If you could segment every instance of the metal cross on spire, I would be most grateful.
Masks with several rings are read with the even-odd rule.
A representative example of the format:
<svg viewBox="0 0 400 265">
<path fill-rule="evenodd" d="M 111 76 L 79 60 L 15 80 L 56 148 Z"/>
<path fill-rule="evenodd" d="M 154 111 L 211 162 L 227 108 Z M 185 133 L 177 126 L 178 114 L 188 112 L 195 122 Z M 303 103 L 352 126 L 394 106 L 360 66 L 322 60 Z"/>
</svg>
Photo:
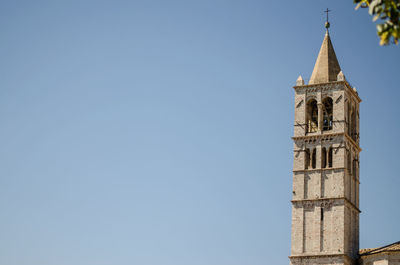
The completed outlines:
<svg viewBox="0 0 400 265">
<path fill-rule="evenodd" d="M 330 26 L 329 19 L 329 12 L 330 12 L 332 11 L 327 8 L 324 12 L 326 13 L 326 18 L 325 29 L 326 27 L 327 31 Z"/>
</svg>

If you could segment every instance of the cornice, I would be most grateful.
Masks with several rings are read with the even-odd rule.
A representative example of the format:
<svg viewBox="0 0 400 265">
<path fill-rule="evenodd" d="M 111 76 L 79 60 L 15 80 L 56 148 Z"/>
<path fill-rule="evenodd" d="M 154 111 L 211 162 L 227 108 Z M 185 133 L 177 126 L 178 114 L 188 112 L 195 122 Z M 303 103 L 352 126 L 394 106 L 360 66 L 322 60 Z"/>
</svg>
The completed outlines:
<svg viewBox="0 0 400 265">
<path fill-rule="evenodd" d="M 312 172 L 329 171 L 340 170 L 344 170 L 347 168 L 343 167 L 330 167 L 328 168 L 327 166 L 327 168 L 305 169 L 291 170 L 295 173 L 302 172 L 306 173 L 304 172 Z"/>
<path fill-rule="evenodd" d="M 289 259 L 309 258 L 322 258 L 327 257 L 325 258 L 334 257 L 345 257 L 351 259 L 352 259 L 349 255 L 342 253 L 344 254 L 334 253 L 327 253 L 325 254 L 301 254 L 293 255 L 289 256 Z"/>
<path fill-rule="evenodd" d="M 358 103 L 361 103 L 362 101 L 357 92 L 356 93 L 347 81 L 346 81 L 344 82 L 346 87 L 347 87 L 349 92 L 357 99 Z M 343 82 L 342 80 L 341 82 Z"/>
<path fill-rule="evenodd" d="M 343 253 L 328 253 L 324 254 L 300 254 L 288 256 L 291 261 L 306 259 L 312 259 L 331 258 L 342 258 L 346 260 L 351 264 L 356 260 L 348 255 L 349 254 Z"/>
<path fill-rule="evenodd" d="M 360 153 L 362 150 L 356 142 L 346 133 L 344 133 L 345 136 L 347 140 L 351 143 L 352 143 L 353 146 L 356 147 L 356 148 Z"/>
<path fill-rule="evenodd" d="M 297 203 L 312 204 L 313 204 L 316 202 L 332 201 L 336 201 L 343 200 L 343 201 L 351 206 L 359 213 L 361 213 L 361 210 L 355 205 L 346 198 L 344 197 L 326 197 L 328 198 L 323 198 L 307 199 L 295 200 L 291 200 L 291 202 L 293 205 Z M 327 206 L 329 207 L 332 206 L 328 204 Z"/>
<path fill-rule="evenodd" d="M 302 136 L 293 136 L 292 139 L 295 140 L 311 139 L 312 140 L 323 139 L 337 136 L 341 136 L 345 133 L 338 133 L 320 134 L 319 134 L 314 133 L 310 134 Z"/>
<path fill-rule="evenodd" d="M 310 84 L 298 85 L 292 87 L 296 90 L 300 88 L 315 88 L 313 87 L 319 88 L 323 88 L 324 86 L 326 87 L 328 85 L 341 84 L 346 83 L 343 81 L 331 81 L 333 82 L 318 83 L 314 84 Z"/>
<path fill-rule="evenodd" d="M 331 133 L 329 134 L 316 134 L 300 136 L 294 136 L 291 138 L 295 141 L 302 140 L 317 140 L 321 139 L 322 140 L 326 140 L 326 138 L 334 137 L 339 136 L 344 136 L 360 153 L 362 150 L 362 148 L 346 133 Z"/>
<path fill-rule="evenodd" d="M 362 102 L 362 101 L 357 92 L 356 93 L 347 81 L 332 81 L 334 82 L 320 83 L 314 84 L 310 84 L 298 86 L 294 86 L 292 87 L 296 90 L 302 88 L 316 88 L 320 90 L 321 91 L 328 89 L 331 89 L 327 86 L 331 85 L 340 84 L 344 84 L 348 91 L 357 99 L 358 103 Z"/>
</svg>

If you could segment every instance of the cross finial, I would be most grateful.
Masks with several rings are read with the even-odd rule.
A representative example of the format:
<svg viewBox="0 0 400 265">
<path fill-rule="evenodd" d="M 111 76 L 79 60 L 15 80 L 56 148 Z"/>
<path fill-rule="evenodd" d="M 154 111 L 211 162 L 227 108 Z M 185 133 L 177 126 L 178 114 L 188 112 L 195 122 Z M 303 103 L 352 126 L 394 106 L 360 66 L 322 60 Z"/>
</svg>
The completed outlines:
<svg viewBox="0 0 400 265">
<path fill-rule="evenodd" d="M 324 12 L 326 13 L 326 21 L 325 26 L 328 31 L 329 26 L 330 28 L 329 17 L 329 12 L 330 12 L 332 11 L 327 8 Z"/>
</svg>

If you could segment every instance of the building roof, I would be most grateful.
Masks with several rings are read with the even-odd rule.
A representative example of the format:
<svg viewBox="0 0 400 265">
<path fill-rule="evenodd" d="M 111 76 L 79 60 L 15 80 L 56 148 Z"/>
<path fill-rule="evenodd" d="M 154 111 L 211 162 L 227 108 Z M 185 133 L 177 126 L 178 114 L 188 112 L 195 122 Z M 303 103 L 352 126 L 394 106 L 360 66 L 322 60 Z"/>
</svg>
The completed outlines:
<svg viewBox="0 0 400 265">
<path fill-rule="evenodd" d="M 312 74 L 310 79 L 309 84 L 328 83 L 328 82 L 337 81 L 337 76 L 341 70 L 340 66 L 337 59 L 329 34 L 328 30 L 327 30 L 319 52 Z"/>
<path fill-rule="evenodd" d="M 400 241 L 399 241 L 397 242 L 396 242 L 386 246 L 376 248 L 372 248 L 362 249 L 359 251 L 360 256 L 371 255 L 386 252 L 400 252 Z"/>
</svg>

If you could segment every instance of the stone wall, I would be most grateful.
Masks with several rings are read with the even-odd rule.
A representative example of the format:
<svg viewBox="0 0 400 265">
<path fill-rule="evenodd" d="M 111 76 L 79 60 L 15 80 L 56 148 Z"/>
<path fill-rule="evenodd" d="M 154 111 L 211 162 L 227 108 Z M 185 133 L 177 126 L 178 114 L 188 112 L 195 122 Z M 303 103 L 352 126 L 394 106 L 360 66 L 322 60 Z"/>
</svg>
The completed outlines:
<svg viewBox="0 0 400 265">
<path fill-rule="evenodd" d="M 295 87 L 296 94 L 295 99 L 294 140 L 292 215 L 292 233 L 291 264 L 295 265 L 322 264 L 354 264 L 358 254 L 358 184 L 358 165 L 353 171 L 353 160 L 357 161 L 360 150 L 358 146 L 358 134 L 351 135 L 354 131 L 351 127 L 350 119 L 357 121 L 356 127 L 358 132 L 358 119 L 354 119 L 354 113 L 358 112 L 359 99 L 345 82 Z M 321 127 L 321 113 L 326 105 L 322 104 L 327 97 L 332 98 L 333 116 L 331 129 L 325 129 Z M 314 106 L 318 103 L 318 129 L 309 122 L 307 104 L 313 101 Z M 353 112 L 353 117 L 349 117 L 349 111 Z M 332 163 L 328 163 L 328 157 L 331 158 Z M 312 132 L 307 128 L 313 128 Z"/>
</svg>

